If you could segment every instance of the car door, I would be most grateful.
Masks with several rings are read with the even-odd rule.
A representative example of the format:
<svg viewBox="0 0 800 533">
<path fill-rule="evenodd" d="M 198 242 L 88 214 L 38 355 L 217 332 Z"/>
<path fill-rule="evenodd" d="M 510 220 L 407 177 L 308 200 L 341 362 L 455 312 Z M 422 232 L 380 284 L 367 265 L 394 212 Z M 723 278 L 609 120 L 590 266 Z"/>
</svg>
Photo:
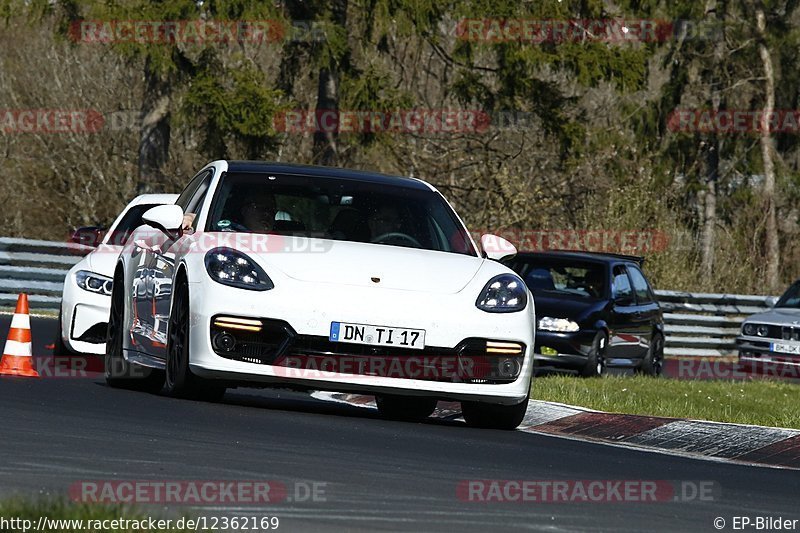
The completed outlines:
<svg viewBox="0 0 800 533">
<path fill-rule="evenodd" d="M 164 235 L 158 230 L 148 227 L 136 229 L 132 236 L 133 240 L 133 252 L 131 256 L 131 262 L 135 269 L 132 284 L 132 305 L 133 315 L 132 332 L 135 336 L 134 343 L 145 351 L 149 351 L 148 347 L 153 336 L 154 326 L 152 300 L 152 267 L 155 258 L 154 251 L 164 240 Z"/>
<path fill-rule="evenodd" d="M 183 235 L 176 240 L 166 240 L 163 245 L 152 250 L 152 262 L 150 266 L 150 288 L 153 322 L 152 352 L 155 356 L 166 358 L 167 330 L 170 310 L 172 289 L 175 271 L 176 248 L 180 246 L 187 235 Z M 213 174 L 213 170 L 209 169 L 197 175 L 175 203 L 183 209 L 184 214 L 194 214 L 193 230 L 197 228 L 198 216 L 209 188 Z"/>
<path fill-rule="evenodd" d="M 640 338 L 640 347 L 638 351 L 638 356 L 643 357 L 647 354 L 652 338 L 654 329 L 660 318 L 660 309 L 654 297 L 651 289 L 646 279 L 638 266 L 633 265 L 629 265 L 627 269 L 637 301 L 637 310 L 633 317 L 636 323 L 637 336 Z"/>
<path fill-rule="evenodd" d="M 638 357 L 640 339 L 635 316 L 638 310 L 632 285 L 625 265 L 615 265 L 612 270 L 612 305 L 608 324 L 610 332 L 607 351 L 607 359 L 629 359 Z"/>
</svg>

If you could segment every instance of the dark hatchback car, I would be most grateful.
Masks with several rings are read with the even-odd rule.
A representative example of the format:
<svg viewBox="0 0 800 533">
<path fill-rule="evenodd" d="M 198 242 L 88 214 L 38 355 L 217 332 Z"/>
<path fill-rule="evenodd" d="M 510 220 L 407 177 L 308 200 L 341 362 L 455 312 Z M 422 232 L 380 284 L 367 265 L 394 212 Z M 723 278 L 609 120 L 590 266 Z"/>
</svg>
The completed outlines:
<svg viewBox="0 0 800 533">
<path fill-rule="evenodd" d="M 537 368 L 551 367 L 574 370 L 586 377 L 602 375 L 607 366 L 635 368 L 637 372 L 656 376 L 661 374 L 663 365 L 664 335 L 662 313 L 651 288 L 641 269 L 643 259 L 639 257 L 588 252 L 549 251 L 543 252 L 520 253 L 504 262 L 520 275 L 533 294 L 537 318 L 534 360 Z"/>
</svg>

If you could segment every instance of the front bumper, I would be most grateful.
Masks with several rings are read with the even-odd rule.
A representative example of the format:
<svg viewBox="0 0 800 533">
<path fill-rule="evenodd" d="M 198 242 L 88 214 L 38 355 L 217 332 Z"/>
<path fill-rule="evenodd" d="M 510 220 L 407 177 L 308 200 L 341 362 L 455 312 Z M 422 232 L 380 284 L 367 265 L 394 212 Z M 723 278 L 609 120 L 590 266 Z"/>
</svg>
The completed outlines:
<svg viewBox="0 0 800 533">
<path fill-rule="evenodd" d="M 83 290 L 76 286 L 71 272 L 66 278 L 61 307 L 61 337 L 67 348 L 74 352 L 86 354 L 101 355 L 105 354 L 106 332 L 108 319 L 110 311 L 110 296 L 98 294 Z"/>
<path fill-rule="evenodd" d="M 348 392 L 428 396 L 454 401 L 469 400 L 512 405 L 520 402 L 528 396 L 533 364 L 533 310 L 507 314 L 489 314 L 474 308 L 474 298 L 467 298 L 471 309 L 464 305 L 463 295 L 427 295 L 405 291 L 388 291 L 392 305 L 378 299 L 375 290 L 350 286 L 344 299 L 341 286 L 327 288 L 316 286 L 313 300 L 304 299 L 279 286 L 267 293 L 259 293 L 201 282 L 190 284 L 190 320 L 191 370 L 199 376 L 238 383 L 289 384 L 315 389 Z M 311 370 L 231 359 L 218 355 L 211 344 L 212 318 L 222 315 L 284 321 L 298 337 L 306 339 L 327 339 L 331 321 L 367 324 L 379 324 L 426 330 L 426 346 L 455 350 L 466 339 L 477 338 L 520 343 L 525 346 L 519 376 L 512 381 L 503 383 L 458 382 L 386 375 L 370 375 L 319 368 Z M 270 316 L 269 310 L 280 308 L 280 316 Z M 270 305 L 271 300 L 281 305 Z"/>
<path fill-rule="evenodd" d="M 576 370 L 581 369 L 585 366 L 598 330 L 582 329 L 576 332 L 569 332 L 563 333 L 538 330 L 536 335 L 534 359 L 536 367 L 551 367 Z"/>
<path fill-rule="evenodd" d="M 800 367 L 800 353 L 793 353 L 792 351 L 782 350 L 775 344 L 791 347 L 800 352 L 800 341 L 785 340 L 777 339 L 767 339 L 762 337 L 740 336 L 736 340 L 736 345 L 739 352 L 739 363 L 746 366 L 757 366 L 763 364 L 776 364 Z"/>
</svg>

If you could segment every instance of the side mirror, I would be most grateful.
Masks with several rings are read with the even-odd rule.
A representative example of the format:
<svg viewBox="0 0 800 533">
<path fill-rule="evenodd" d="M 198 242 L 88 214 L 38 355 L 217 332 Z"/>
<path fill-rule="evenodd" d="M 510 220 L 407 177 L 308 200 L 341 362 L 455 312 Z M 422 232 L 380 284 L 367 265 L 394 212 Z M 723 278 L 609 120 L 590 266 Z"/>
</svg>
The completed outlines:
<svg viewBox="0 0 800 533">
<path fill-rule="evenodd" d="M 511 242 L 501 237 L 489 234 L 482 235 L 480 240 L 483 251 L 484 257 L 497 261 L 512 257 L 517 254 L 517 249 Z"/>
<path fill-rule="evenodd" d="M 104 228 L 94 226 L 89 227 L 79 227 L 70 235 L 70 241 L 77 244 L 94 248 L 98 247 L 102 241 L 105 233 Z"/>
<path fill-rule="evenodd" d="M 180 237 L 182 233 L 183 217 L 184 216 L 182 208 L 177 205 L 172 204 L 168 205 L 161 205 L 148 209 L 142 216 L 143 222 L 163 232 L 172 239 L 176 239 Z"/>
</svg>

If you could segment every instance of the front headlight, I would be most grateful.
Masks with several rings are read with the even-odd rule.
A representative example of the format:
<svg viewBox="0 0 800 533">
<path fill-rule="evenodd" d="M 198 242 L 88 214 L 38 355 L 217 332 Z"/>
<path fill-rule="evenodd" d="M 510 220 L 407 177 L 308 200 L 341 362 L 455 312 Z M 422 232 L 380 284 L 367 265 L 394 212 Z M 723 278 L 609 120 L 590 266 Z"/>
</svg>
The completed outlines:
<svg viewBox="0 0 800 533">
<path fill-rule="evenodd" d="M 81 289 L 98 294 L 110 296 L 112 291 L 113 280 L 111 278 L 89 271 L 79 270 L 75 276 L 76 283 Z"/>
<path fill-rule="evenodd" d="M 756 333 L 756 328 L 754 324 L 750 323 L 745 323 L 743 326 L 743 334 L 749 336 L 754 336 Z"/>
<path fill-rule="evenodd" d="M 500 313 L 515 312 L 525 309 L 527 302 L 527 291 L 526 287 L 520 278 L 511 274 L 502 274 L 491 279 L 482 290 L 476 302 L 476 306 L 483 311 Z"/>
<path fill-rule="evenodd" d="M 245 289 L 263 291 L 274 288 L 274 284 L 261 267 L 243 253 L 227 247 L 221 247 L 210 250 L 205 257 L 205 267 L 210 277 L 215 281 L 222 284 Z"/>
<path fill-rule="evenodd" d="M 542 317 L 538 322 L 538 328 L 543 331 L 564 332 L 575 332 L 580 329 L 578 323 L 568 319 L 548 317 Z"/>
</svg>

